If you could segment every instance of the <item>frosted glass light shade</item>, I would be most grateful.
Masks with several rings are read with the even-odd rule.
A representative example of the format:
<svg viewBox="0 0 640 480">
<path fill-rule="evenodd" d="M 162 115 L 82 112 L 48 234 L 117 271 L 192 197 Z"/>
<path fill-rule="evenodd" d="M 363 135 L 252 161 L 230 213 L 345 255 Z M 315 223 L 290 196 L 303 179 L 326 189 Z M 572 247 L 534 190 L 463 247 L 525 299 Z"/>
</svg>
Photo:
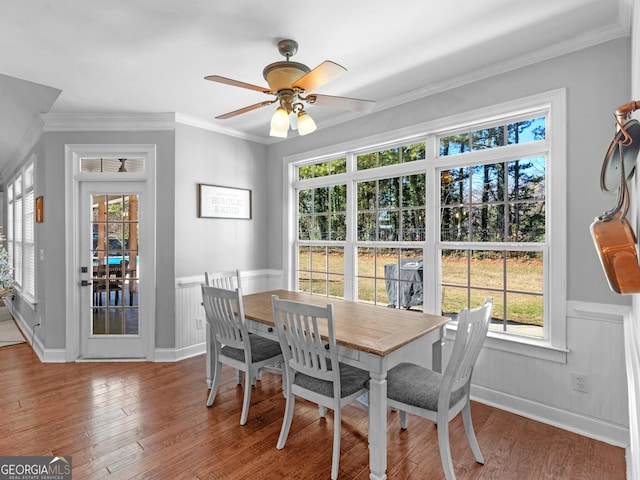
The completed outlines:
<svg viewBox="0 0 640 480">
<path fill-rule="evenodd" d="M 286 110 L 282 107 L 278 107 L 273 116 L 271 120 L 271 128 L 270 135 L 278 137 L 286 138 L 289 127 L 289 116 Z"/>
<path fill-rule="evenodd" d="M 300 135 L 306 135 L 315 131 L 317 127 L 313 119 L 303 110 L 298 113 L 298 130 Z"/>
</svg>

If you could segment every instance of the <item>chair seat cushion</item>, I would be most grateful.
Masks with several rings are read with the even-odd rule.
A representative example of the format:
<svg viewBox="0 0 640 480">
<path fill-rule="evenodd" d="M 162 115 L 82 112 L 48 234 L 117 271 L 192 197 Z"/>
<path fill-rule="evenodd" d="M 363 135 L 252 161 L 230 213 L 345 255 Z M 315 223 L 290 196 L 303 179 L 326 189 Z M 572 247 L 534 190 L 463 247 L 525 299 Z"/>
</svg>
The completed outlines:
<svg viewBox="0 0 640 480">
<path fill-rule="evenodd" d="M 438 400 L 441 382 L 442 382 L 442 374 L 411 363 L 402 363 L 388 371 L 387 378 L 387 398 L 406 404 L 419 407 L 428 410 L 436 412 L 438 409 Z M 464 397 L 464 389 L 460 388 L 451 394 L 450 407 Z"/>
<path fill-rule="evenodd" d="M 277 356 L 282 354 L 279 342 L 263 337 L 259 335 L 249 334 L 251 346 L 252 358 L 252 362 L 260 362 Z M 244 361 L 245 358 L 243 349 L 242 349 L 225 346 L 221 349 L 221 354 L 238 361 Z"/>
<path fill-rule="evenodd" d="M 340 377 L 341 385 L 341 398 L 347 397 L 364 388 L 369 378 L 369 372 L 358 368 L 339 362 Z M 333 397 L 333 382 L 316 378 L 296 371 L 293 383 L 303 388 L 328 397 Z M 327 359 L 327 367 L 331 370 L 331 363 Z"/>
</svg>

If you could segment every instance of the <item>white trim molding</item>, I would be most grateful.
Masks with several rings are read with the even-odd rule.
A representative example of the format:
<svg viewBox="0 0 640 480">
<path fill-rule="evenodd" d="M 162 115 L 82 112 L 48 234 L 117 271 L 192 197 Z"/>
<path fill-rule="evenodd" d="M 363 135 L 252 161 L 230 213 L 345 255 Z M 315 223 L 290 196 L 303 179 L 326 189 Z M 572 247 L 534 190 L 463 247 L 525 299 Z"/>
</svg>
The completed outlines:
<svg viewBox="0 0 640 480">
<path fill-rule="evenodd" d="M 175 113 L 51 113 L 41 115 L 44 132 L 113 131 L 160 131 L 175 130 L 176 118 Z"/>
<path fill-rule="evenodd" d="M 624 320 L 625 355 L 628 387 L 629 407 L 630 443 L 627 456 L 627 476 L 628 480 L 640 480 L 640 325 L 638 324 L 640 316 L 640 301 L 634 296 L 634 305 L 632 311 L 625 315 Z"/>
<path fill-rule="evenodd" d="M 629 431 L 622 426 L 596 418 L 562 409 L 506 393 L 478 386 L 473 385 L 471 391 L 472 399 L 485 404 L 543 423 L 547 424 L 613 445 L 625 448 L 628 444 Z"/>
</svg>

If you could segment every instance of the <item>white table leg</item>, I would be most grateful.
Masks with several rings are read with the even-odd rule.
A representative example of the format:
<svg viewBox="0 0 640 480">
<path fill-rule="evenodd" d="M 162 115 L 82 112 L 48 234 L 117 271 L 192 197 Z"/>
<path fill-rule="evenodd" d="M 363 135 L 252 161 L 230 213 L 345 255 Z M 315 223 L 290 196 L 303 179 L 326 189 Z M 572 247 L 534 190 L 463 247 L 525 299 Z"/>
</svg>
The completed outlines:
<svg viewBox="0 0 640 480">
<path fill-rule="evenodd" d="M 386 372 L 384 373 L 371 373 L 370 387 L 369 392 L 369 430 L 368 435 L 370 455 L 370 480 L 386 480 L 387 452 L 387 391 Z"/>
<path fill-rule="evenodd" d="M 445 331 L 445 328 L 441 326 L 440 331 L 440 339 L 432 344 L 432 370 L 436 372 L 443 373 L 442 357 Z"/>
</svg>

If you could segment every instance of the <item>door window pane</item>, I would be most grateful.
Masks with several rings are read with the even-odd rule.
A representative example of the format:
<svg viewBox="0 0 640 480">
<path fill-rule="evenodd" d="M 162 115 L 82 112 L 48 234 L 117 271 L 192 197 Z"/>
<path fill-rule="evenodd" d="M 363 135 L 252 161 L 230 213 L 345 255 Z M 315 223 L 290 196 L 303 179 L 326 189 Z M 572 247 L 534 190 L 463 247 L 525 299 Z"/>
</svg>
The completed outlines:
<svg viewBox="0 0 640 480">
<path fill-rule="evenodd" d="M 139 334 L 138 309 L 138 274 L 139 270 L 138 229 L 138 196 L 126 194 L 91 195 L 92 214 L 91 223 L 93 267 L 92 335 L 135 335 Z"/>
</svg>

